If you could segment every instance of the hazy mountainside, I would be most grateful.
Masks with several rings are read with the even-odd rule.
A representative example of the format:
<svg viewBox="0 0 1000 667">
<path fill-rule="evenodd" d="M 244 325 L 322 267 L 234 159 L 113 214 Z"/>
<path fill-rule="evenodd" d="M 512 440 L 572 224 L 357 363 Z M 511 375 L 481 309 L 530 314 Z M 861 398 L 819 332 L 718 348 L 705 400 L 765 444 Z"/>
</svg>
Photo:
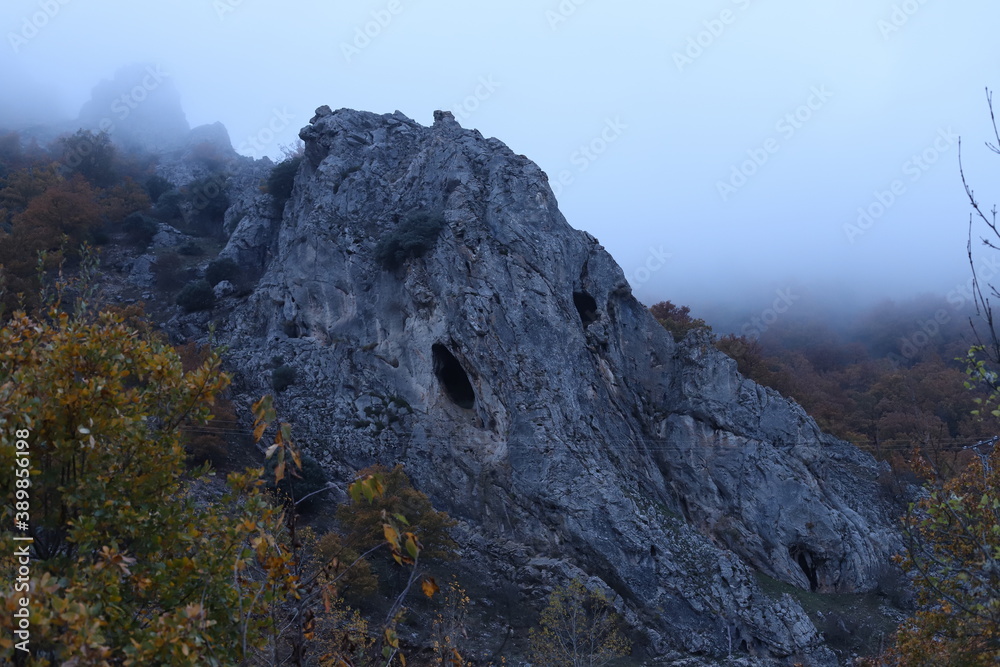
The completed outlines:
<svg viewBox="0 0 1000 667">
<path fill-rule="evenodd" d="M 897 472 L 910 470 L 916 457 L 928 460 L 940 477 L 950 477 L 972 460 L 972 453 L 962 448 L 997 434 L 1000 422 L 990 411 L 980 409 L 982 401 L 989 401 L 989 392 L 969 381 L 968 368 L 970 347 L 978 343 L 971 322 L 981 335 L 986 333 L 985 323 L 971 306 L 971 298 L 957 288 L 945 298 L 927 295 L 905 302 L 884 301 L 869 309 L 846 313 L 799 312 L 779 318 L 758 335 L 727 335 L 716 338 L 716 346 L 736 360 L 740 373 L 799 402 L 824 430 L 861 446 L 881 460 L 888 460 Z M 707 329 L 707 324 L 680 310 L 665 311 L 659 303 L 650 309 L 678 336 L 687 328 Z"/>
<path fill-rule="evenodd" d="M 528 601 L 541 601 L 548 587 L 575 575 L 614 592 L 621 610 L 654 656 L 676 649 L 719 656 L 730 650 L 821 665 L 837 661 L 805 612 L 791 596 L 772 598 L 760 588 L 755 571 L 807 590 L 834 592 L 870 591 L 889 556 L 902 546 L 889 508 L 875 481 L 879 468 L 871 457 L 821 431 L 799 406 L 737 374 L 735 362 L 695 335 L 677 344 L 633 297 L 621 270 L 592 236 L 571 228 L 559 212 L 543 171 L 499 142 L 461 128 L 448 113 L 437 112 L 433 127 L 423 127 L 399 113 L 380 115 L 322 107 L 301 134 L 307 146 L 282 214 L 241 165 L 227 183 L 229 241 L 221 256 L 237 258 L 247 273 L 261 276 L 248 298 L 224 297 L 219 339 L 227 344 L 238 390 L 248 399 L 267 390 L 276 363 L 293 368 L 296 380 L 279 396 L 279 409 L 294 425 L 299 440 L 341 483 L 365 464 L 402 462 L 416 485 L 461 522 L 457 536 L 465 562 L 500 587 L 513 587 Z M 192 313 L 171 324 L 193 335 L 208 318 Z"/>
<path fill-rule="evenodd" d="M 780 663 L 835 664 L 866 643 L 853 638 L 851 625 L 877 644 L 876 630 L 842 617 L 827 602 L 886 587 L 889 557 L 901 549 L 892 489 L 878 480 L 886 468 L 853 446 L 823 433 L 800 406 L 738 374 L 736 361 L 716 350 L 710 334 L 694 331 L 676 341 L 634 297 L 621 269 L 593 237 L 566 224 L 542 170 L 498 141 L 461 128 L 449 113 L 437 112 L 430 128 L 397 113 L 382 115 L 323 107 L 303 131 L 304 155 L 280 164 L 237 156 L 219 124 L 173 133 L 180 139 L 152 154 L 118 154 L 109 142 L 138 146 L 124 135 L 75 132 L 46 151 L 14 134 L 0 137 L 1 260 L 8 282 L 7 307 L 36 291 L 35 253 L 47 250 L 46 269 L 81 260 L 75 248 L 83 240 L 102 245 L 102 297 L 151 319 L 175 342 L 224 343 L 237 407 L 276 389 L 280 417 L 293 423 L 295 438 L 341 489 L 366 465 L 403 463 L 414 484 L 458 520 L 459 572 L 475 582 L 492 620 L 476 636 L 523 641 L 552 588 L 575 577 L 609 593 L 637 640 L 637 655 L 749 655 Z"/>
</svg>

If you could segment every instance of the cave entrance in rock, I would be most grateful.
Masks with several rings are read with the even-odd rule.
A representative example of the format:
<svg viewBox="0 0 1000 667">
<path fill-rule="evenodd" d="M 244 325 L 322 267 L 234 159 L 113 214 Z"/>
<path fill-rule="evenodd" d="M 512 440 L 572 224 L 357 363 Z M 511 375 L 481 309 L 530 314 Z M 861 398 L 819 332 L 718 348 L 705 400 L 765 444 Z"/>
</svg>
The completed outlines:
<svg viewBox="0 0 1000 667">
<path fill-rule="evenodd" d="M 437 343 L 432 346 L 432 352 L 435 374 L 441 383 L 450 399 L 461 408 L 470 409 L 474 407 L 475 401 L 475 393 L 468 376 L 461 364 L 445 346 Z"/>
<path fill-rule="evenodd" d="M 585 292 L 573 292 L 573 298 L 574 304 L 585 328 L 599 319 L 596 300 L 589 294 Z"/>
<path fill-rule="evenodd" d="M 806 576 L 809 582 L 811 591 L 815 592 L 818 588 L 818 580 L 816 564 L 813 555 L 806 549 L 800 546 L 794 546 L 789 549 L 789 554 L 798 564 Z"/>
</svg>

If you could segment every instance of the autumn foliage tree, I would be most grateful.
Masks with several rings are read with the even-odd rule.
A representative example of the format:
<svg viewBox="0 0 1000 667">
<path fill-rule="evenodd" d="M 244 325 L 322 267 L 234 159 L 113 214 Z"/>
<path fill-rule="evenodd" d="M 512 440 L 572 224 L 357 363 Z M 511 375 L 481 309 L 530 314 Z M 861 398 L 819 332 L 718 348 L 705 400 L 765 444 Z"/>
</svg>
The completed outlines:
<svg viewBox="0 0 1000 667">
<path fill-rule="evenodd" d="M 39 253 L 46 253 L 43 269 L 52 270 L 64 259 L 77 260 L 81 244 L 107 238 L 106 230 L 120 223 L 129 213 L 149 208 L 149 200 L 144 191 L 129 178 L 100 188 L 78 173 L 66 179 L 55 164 L 41 161 L 11 172 L 0 183 L 0 269 L 7 284 L 7 295 L 3 304 L 9 313 L 16 305 L 36 306 L 33 297 L 39 290 L 36 271 Z"/>
<path fill-rule="evenodd" d="M 176 353 L 167 344 L 138 334 L 113 313 L 89 313 L 81 305 L 72 316 L 55 305 L 42 318 L 16 313 L 0 331 L 0 466 L 13 470 L 16 429 L 27 429 L 31 464 L 29 534 L 32 538 L 31 615 L 31 664 L 205 665 L 235 664 L 250 647 L 266 638 L 265 598 L 244 598 L 233 574 L 250 562 L 271 563 L 281 530 L 281 512 L 263 496 L 259 474 L 231 475 L 228 489 L 215 504 L 198 503 L 188 491 L 208 468 L 186 477 L 183 425 L 203 421 L 216 398 L 228 383 L 216 354 L 186 373 Z M 7 587 L 0 591 L 0 656 L 13 658 L 13 614 L 19 594 Z M 3 476 L 3 526 L 13 526 L 12 476 Z M 8 550 L 0 565 L 11 582 L 15 562 Z"/>
<path fill-rule="evenodd" d="M 650 312 L 664 328 L 671 332 L 675 340 L 679 341 L 685 337 L 689 331 L 695 330 L 712 331 L 703 319 L 691 317 L 689 306 L 677 306 L 670 301 L 664 301 L 653 305 L 649 308 Z"/>
<path fill-rule="evenodd" d="M 3 304 L 9 313 L 21 301 L 34 306 L 33 296 L 38 293 L 39 287 L 36 279 L 40 253 L 47 253 L 42 269 L 54 269 L 63 257 L 63 249 L 68 248 L 71 255 L 101 223 L 101 213 L 93 188 L 80 176 L 66 182 L 50 168 L 42 167 L 35 169 L 25 169 L 11 175 L 0 192 L 0 201 L 6 202 L 8 219 L 0 227 L 0 269 L 7 284 Z"/>
<path fill-rule="evenodd" d="M 60 283 L 43 316 L 15 312 L 0 330 L 0 466 L 14 470 L 18 439 L 29 443 L 30 475 L 16 490 L 30 495 L 29 527 L 31 568 L 29 592 L 0 589 L 0 663 L 26 657 L 15 647 L 15 616 L 21 595 L 30 595 L 30 665 L 83 664 L 106 665 L 254 665 L 305 664 L 306 654 L 336 667 L 405 664 L 397 627 L 404 610 L 402 603 L 415 584 L 430 598 L 438 586 L 419 566 L 423 545 L 404 514 L 379 511 L 371 518 L 380 537 L 372 549 L 383 549 L 410 575 L 383 620 L 368 621 L 342 604 L 338 587 L 355 565 L 324 553 L 304 531 L 297 532 L 295 507 L 272 501 L 263 468 L 229 474 L 225 490 L 211 483 L 209 465 L 190 471 L 185 465 L 186 432 L 208 420 L 229 382 L 216 352 L 186 349 L 185 360 L 161 338 L 130 325 L 123 314 L 111 311 L 91 312 L 81 299 L 69 314 L 58 299 L 72 289 L 86 297 L 87 287 Z M 273 442 L 266 451 L 274 484 L 303 473 L 303 459 L 291 440 L 291 426 L 277 422 L 270 396 L 255 404 L 254 439 L 273 431 Z M 379 472 L 361 475 L 348 490 L 358 512 L 371 506 L 426 509 L 420 502 L 382 502 L 387 487 L 400 491 L 398 477 L 387 485 Z M 0 480 L 3 526 L 14 525 L 15 476 Z M 0 556 L 0 570 L 13 582 L 19 563 L 11 550 Z M 9 528 L 2 537 L 12 544 Z"/>
<path fill-rule="evenodd" d="M 895 647 L 883 661 L 890 664 L 916 667 L 938 665 L 986 666 L 1000 664 L 1000 489 L 1000 448 L 992 456 L 992 469 L 987 475 L 977 460 L 959 475 L 931 489 L 928 495 L 911 508 L 904 521 L 908 544 L 907 555 L 899 560 L 913 578 L 920 610 L 899 629 Z"/>
<path fill-rule="evenodd" d="M 30 200 L 25 210 L 12 218 L 11 239 L 25 249 L 33 260 L 31 250 L 59 251 L 65 237 L 74 249 L 87 239 L 88 234 L 100 225 L 102 221 L 96 193 L 87 181 L 79 176 L 50 186 L 41 194 Z"/>
<path fill-rule="evenodd" d="M 337 541 L 314 539 L 309 530 L 299 531 L 293 496 L 287 519 L 289 549 L 282 552 L 278 560 L 288 564 L 291 580 L 284 603 L 271 603 L 272 617 L 277 612 L 289 621 L 272 626 L 271 653 L 265 664 L 305 664 L 307 652 L 318 653 L 320 664 L 338 667 L 357 667 L 376 664 L 388 667 L 397 661 L 405 667 L 406 661 L 397 627 L 405 612 L 404 602 L 412 587 L 419 581 L 421 590 L 429 599 L 439 591 L 434 578 L 425 575 L 418 565 L 426 549 L 405 514 L 387 511 L 394 501 L 386 499 L 387 481 L 382 468 L 360 473 L 348 489 L 354 511 L 370 519 L 379 536 L 364 555 L 343 550 Z M 409 573 L 406 584 L 390 603 L 388 612 L 382 623 L 369 621 L 345 605 L 341 596 L 345 585 L 362 583 L 370 574 L 363 557 L 385 546 L 393 561 Z M 270 462 L 268 481 L 280 486 L 285 479 L 299 477 L 303 470 L 303 456 L 291 439 L 291 426 L 287 423 L 276 424 L 274 441 L 264 452 Z M 259 442 L 276 418 L 272 397 L 267 395 L 254 405 L 255 416 L 254 439 Z M 275 601 L 274 576 L 261 570 L 256 576 L 245 579 L 254 599 L 267 590 Z M 281 642 L 288 646 L 287 655 L 278 651 Z M 369 628 L 378 628 L 378 633 L 371 633 Z"/>
<path fill-rule="evenodd" d="M 533 663 L 550 667 L 598 667 L 608 664 L 614 660 L 629 655 L 631 648 L 630 642 L 619 632 L 620 619 L 613 609 L 606 595 L 599 591 L 589 591 L 580 580 L 575 579 L 553 591 L 541 616 L 539 627 L 530 630 L 530 652 Z"/>
<path fill-rule="evenodd" d="M 376 476 L 383 481 L 383 493 L 373 501 L 363 503 L 356 500 L 340 506 L 337 511 L 337 518 L 344 532 L 344 543 L 359 552 L 363 552 L 385 541 L 379 517 L 383 515 L 406 517 L 411 530 L 420 535 L 424 558 L 453 559 L 456 545 L 447 531 L 457 523 L 445 513 L 436 510 L 427 496 L 413 487 L 402 465 L 397 465 L 390 470 L 379 464 L 362 470 L 357 474 L 362 478 Z"/>
</svg>

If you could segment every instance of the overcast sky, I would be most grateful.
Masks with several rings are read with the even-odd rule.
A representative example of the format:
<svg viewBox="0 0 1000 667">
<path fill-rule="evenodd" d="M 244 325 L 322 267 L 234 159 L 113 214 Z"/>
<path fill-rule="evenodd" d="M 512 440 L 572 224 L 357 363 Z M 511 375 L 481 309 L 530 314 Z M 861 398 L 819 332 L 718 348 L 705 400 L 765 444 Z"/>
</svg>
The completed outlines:
<svg viewBox="0 0 1000 667">
<path fill-rule="evenodd" d="M 360 0 L 356 2 L 233 0 L 99 0 L 4 0 L 0 10 L 0 82 L 3 94 L 39 120 L 48 113 L 74 118 L 93 86 L 130 61 L 156 62 L 177 85 L 191 126 L 222 120 L 236 146 L 248 154 L 276 156 L 321 105 L 405 114 L 427 126 L 435 109 L 452 109 L 462 125 L 500 139 L 547 171 L 569 224 L 593 233 L 620 263 L 640 300 L 704 304 L 737 298 L 750 312 L 764 308 L 782 291 L 813 302 L 951 292 L 968 279 L 965 249 L 969 208 L 959 179 L 957 136 L 962 136 L 965 171 L 987 206 L 1000 199 L 1000 159 L 983 146 L 992 135 L 984 88 L 1000 87 L 1000 2 L 981 0 L 947 4 L 941 0 L 726 0 L 653 3 L 624 0 L 514 0 L 456 3 L 427 0 Z"/>
</svg>

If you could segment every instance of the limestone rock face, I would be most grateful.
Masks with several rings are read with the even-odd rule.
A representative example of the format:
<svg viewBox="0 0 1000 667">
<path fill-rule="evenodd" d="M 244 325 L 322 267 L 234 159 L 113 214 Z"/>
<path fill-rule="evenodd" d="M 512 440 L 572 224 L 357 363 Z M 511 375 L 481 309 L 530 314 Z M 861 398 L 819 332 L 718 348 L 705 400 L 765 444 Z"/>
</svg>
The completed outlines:
<svg viewBox="0 0 1000 667">
<path fill-rule="evenodd" d="M 734 362 L 694 333 L 678 345 L 633 296 L 622 271 L 595 238 L 566 224 L 542 170 L 495 139 L 461 128 L 448 112 L 437 112 L 433 127 L 423 127 L 400 113 L 382 115 L 323 107 L 301 133 L 306 152 L 279 224 L 269 216 L 269 195 L 246 195 L 227 255 L 260 264 L 263 275 L 254 291 L 219 333 L 238 373 L 236 389 L 248 399 L 269 391 L 269 360 L 278 355 L 296 369 L 297 382 L 278 396 L 279 413 L 294 425 L 298 441 L 342 483 L 363 465 L 402 462 L 417 486 L 461 523 L 457 533 L 465 562 L 538 603 L 548 587 L 576 575 L 609 592 L 654 656 L 676 650 L 723 656 L 729 647 L 766 659 L 825 664 L 835 662 L 809 618 L 791 597 L 771 598 L 761 590 L 755 571 L 817 593 L 871 590 L 877 568 L 901 545 L 876 484 L 876 462 L 850 445 L 823 434 L 799 406 L 738 375 Z"/>
</svg>

